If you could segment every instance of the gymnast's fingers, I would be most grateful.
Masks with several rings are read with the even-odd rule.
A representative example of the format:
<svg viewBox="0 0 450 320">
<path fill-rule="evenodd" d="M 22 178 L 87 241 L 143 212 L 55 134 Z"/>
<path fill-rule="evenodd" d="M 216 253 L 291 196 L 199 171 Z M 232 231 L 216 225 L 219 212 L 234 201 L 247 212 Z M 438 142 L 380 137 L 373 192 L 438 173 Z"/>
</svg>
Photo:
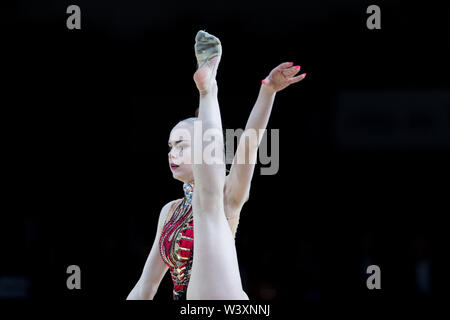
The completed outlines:
<svg viewBox="0 0 450 320">
<path fill-rule="evenodd" d="M 302 80 L 306 77 L 306 73 L 304 73 L 300 75 L 292 78 L 289 80 L 290 84 L 298 82 Z"/>
<path fill-rule="evenodd" d="M 293 64 L 293 62 L 285 62 L 283 63 L 282 63 L 276 67 L 276 69 L 283 70 L 288 68 L 292 66 Z"/>
<path fill-rule="evenodd" d="M 298 65 L 296 66 L 294 66 L 287 69 L 285 69 L 281 72 L 285 75 L 284 76 L 288 77 L 292 77 L 293 76 L 300 71 L 300 66 Z"/>
</svg>

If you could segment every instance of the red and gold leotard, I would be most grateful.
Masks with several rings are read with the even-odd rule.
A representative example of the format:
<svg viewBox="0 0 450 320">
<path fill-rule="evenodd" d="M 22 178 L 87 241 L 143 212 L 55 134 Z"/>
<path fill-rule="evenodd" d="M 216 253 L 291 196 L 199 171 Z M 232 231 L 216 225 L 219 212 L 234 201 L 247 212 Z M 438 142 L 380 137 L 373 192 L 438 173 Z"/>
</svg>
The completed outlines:
<svg viewBox="0 0 450 320">
<path fill-rule="evenodd" d="M 193 241 L 194 239 L 193 230 L 192 195 L 193 195 L 194 181 L 183 185 L 185 197 L 179 201 L 172 215 L 168 215 L 164 225 L 159 243 L 160 253 L 163 260 L 168 266 L 170 271 L 172 280 L 174 285 L 173 296 L 173 300 L 185 300 L 190 277 L 193 258 Z M 227 218 L 233 237 L 236 232 L 239 220 L 239 214 L 235 216 Z"/>
<path fill-rule="evenodd" d="M 194 182 L 183 184 L 185 196 L 178 204 L 171 217 L 167 219 L 164 225 L 159 243 L 160 253 L 163 260 L 168 266 L 170 271 L 172 280 L 174 285 L 173 296 L 173 300 L 185 300 L 187 288 L 189 282 L 193 256 L 193 225 L 192 202 L 192 197 Z"/>
</svg>

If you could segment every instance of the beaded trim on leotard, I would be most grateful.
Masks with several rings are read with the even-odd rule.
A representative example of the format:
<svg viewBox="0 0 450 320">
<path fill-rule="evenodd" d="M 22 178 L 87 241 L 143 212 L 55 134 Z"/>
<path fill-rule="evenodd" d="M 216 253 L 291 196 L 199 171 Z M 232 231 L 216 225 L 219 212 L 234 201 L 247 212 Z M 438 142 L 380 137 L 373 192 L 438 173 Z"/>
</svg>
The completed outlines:
<svg viewBox="0 0 450 320">
<path fill-rule="evenodd" d="M 193 224 L 192 201 L 194 182 L 183 184 L 184 196 L 175 209 L 172 215 L 165 223 L 162 232 L 159 244 L 160 253 L 163 260 L 168 266 L 170 271 L 172 280 L 174 285 L 173 296 L 173 300 L 182 300 L 186 299 L 187 286 L 188 286 L 193 258 L 193 240 L 194 235 Z M 234 237 L 239 221 L 239 215 L 232 217 L 227 217 L 228 222 Z"/>
<path fill-rule="evenodd" d="M 169 220 L 164 225 L 159 244 L 161 256 L 164 262 L 168 265 L 174 285 L 173 298 L 176 300 L 186 299 L 186 292 L 189 281 L 193 254 L 193 226 L 192 199 L 194 183 L 190 182 L 183 185 L 184 197 L 178 205 Z"/>
</svg>

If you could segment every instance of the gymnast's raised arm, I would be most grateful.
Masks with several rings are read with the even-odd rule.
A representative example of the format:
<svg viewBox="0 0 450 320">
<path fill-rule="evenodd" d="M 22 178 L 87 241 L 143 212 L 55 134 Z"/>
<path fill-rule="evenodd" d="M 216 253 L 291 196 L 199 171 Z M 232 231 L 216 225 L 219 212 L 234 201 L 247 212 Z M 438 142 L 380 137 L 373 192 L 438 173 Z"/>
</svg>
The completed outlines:
<svg viewBox="0 0 450 320">
<path fill-rule="evenodd" d="M 257 151 L 262 138 L 262 134 L 266 128 L 270 116 L 276 93 L 282 90 L 291 84 L 301 81 L 305 78 L 306 73 L 296 76 L 300 69 L 300 66 L 293 66 L 293 62 L 287 62 L 281 64 L 272 70 L 268 76 L 263 80 L 256 102 L 251 112 L 244 131 L 240 139 L 234 159 L 227 180 L 227 190 L 225 190 L 230 203 L 235 209 L 239 209 L 248 198 L 249 194 L 250 185 L 253 174 L 257 156 Z M 236 212 L 240 212 L 240 210 L 232 210 Z M 245 157 L 246 153 L 248 156 L 247 160 Z M 242 158 L 246 161 L 241 161 Z"/>
</svg>

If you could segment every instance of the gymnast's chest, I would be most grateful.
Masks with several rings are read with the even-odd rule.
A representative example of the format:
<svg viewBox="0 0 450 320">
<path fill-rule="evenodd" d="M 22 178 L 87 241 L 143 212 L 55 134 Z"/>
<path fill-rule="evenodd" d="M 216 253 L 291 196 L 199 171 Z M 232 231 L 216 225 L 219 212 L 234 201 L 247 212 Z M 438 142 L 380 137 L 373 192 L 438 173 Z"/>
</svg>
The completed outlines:
<svg viewBox="0 0 450 320">
<path fill-rule="evenodd" d="M 166 222 L 163 229 L 160 242 L 161 256 L 164 262 L 171 268 L 177 268 L 188 261 L 192 255 L 194 235 L 193 224 L 194 222 L 192 212 L 185 217 L 179 217 L 179 219 L 172 219 Z"/>
</svg>

